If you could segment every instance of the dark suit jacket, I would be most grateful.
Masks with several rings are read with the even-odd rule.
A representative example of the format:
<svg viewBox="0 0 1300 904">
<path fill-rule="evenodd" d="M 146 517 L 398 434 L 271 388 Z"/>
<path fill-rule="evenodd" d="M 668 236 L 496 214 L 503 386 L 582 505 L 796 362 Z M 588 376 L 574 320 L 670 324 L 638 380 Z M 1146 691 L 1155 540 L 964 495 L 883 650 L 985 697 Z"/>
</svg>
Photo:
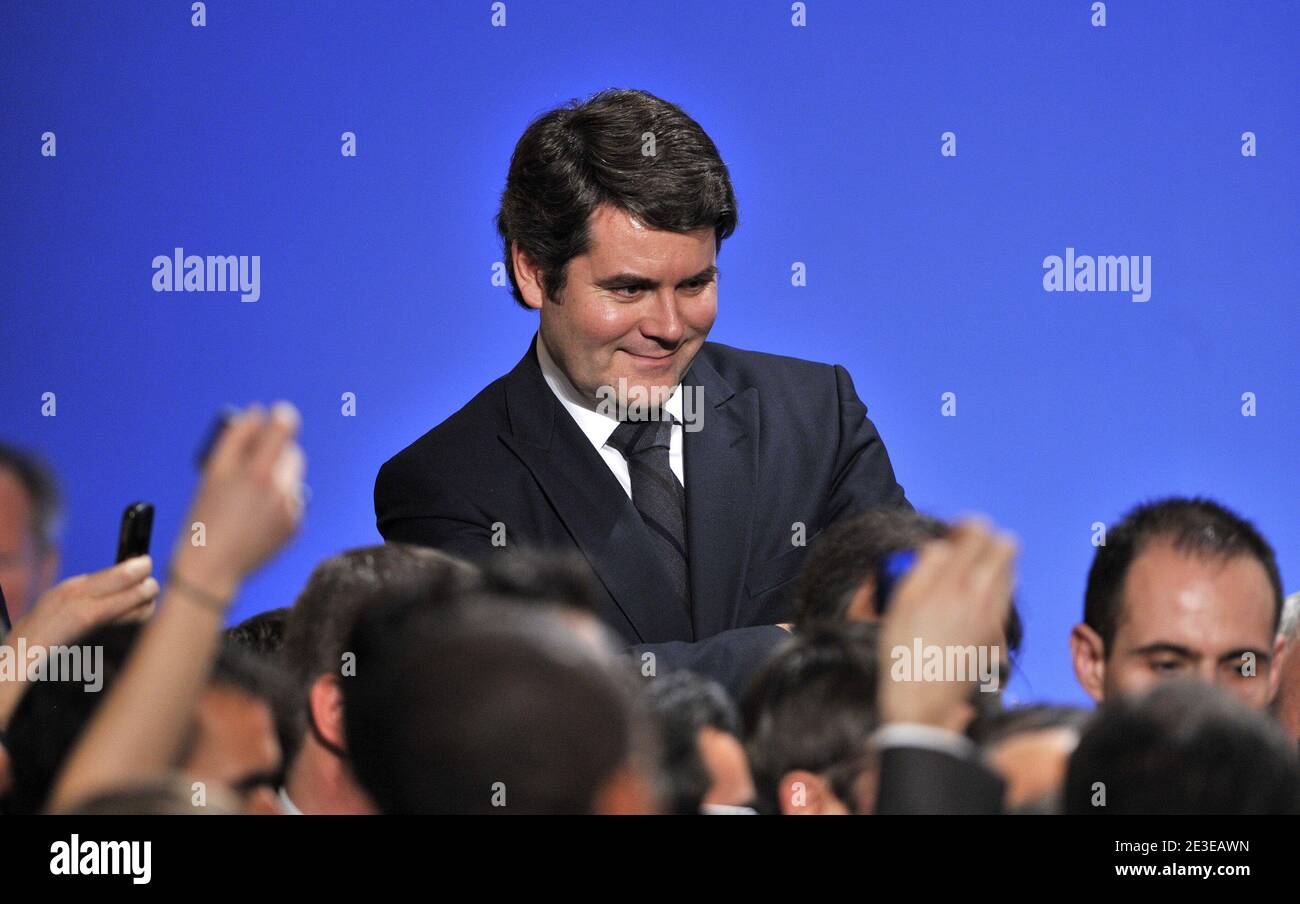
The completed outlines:
<svg viewBox="0 0 1300 904">
<path fill-rule="evenodd" d="M 901 747 L 888 747 L 881 752 L 879 787 L 875 815 L 919 814 L 924 815 L 988 815 L 1001 813 L 1005 785 L 1002 779 L 978 762 L 956 757 L 944 752 L 923 748 Z"/>
<path fill-rule="evenodd" d="M 786 633 L 773 625 L 791 620 L 791 586 L 807 550 L 792 543 L 794 522 L 802 522 L 808 542 L 832 522 L 872 506 L 907 506 L 882 442 L 844 368 L 704 343 L 683 381 L 683 387 L 703 386 L 702 429 L 684 431 L 687 531 L 692 609 L 664 602 L 657 591 L 668 583 L 667 569 L 644 552 L 651 547 L 646 528 L 616 477 L 547 385 L 538 364 L 535 339 L 528 352 L 510 373 L 492 383 L 459 411 L 384 464 L 374 486 L 377 524 L 384 539 L 433 546 L 476 561 L 501 549 L 492 545 L 493 523 L 504 524 L 507 548 L 524 546 L 581 551 L 600 581 L 602 618 L 638 652 L 654 652 L 658 669 L 689 668 L 717 679 L 739 696 L 754 669 Z"/>
</svg>

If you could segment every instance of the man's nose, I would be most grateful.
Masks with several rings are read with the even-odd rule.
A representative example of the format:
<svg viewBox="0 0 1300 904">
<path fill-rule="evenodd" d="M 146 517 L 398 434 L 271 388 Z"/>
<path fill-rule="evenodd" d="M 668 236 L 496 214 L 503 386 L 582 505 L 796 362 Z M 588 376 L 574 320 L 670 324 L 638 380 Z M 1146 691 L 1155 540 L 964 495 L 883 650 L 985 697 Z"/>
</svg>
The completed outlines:
<svg viewBox="0 0 1300 904">
<path fill-rule="evenodd" d="M 641 321 L 640 328 L 643 334 L 667 346 L 674 346 L 681 341 L 684 334 L 684 325 L 679 311 L 675 290 L 667 288 L 657 293 L 651 309 Z"/>
</svg>

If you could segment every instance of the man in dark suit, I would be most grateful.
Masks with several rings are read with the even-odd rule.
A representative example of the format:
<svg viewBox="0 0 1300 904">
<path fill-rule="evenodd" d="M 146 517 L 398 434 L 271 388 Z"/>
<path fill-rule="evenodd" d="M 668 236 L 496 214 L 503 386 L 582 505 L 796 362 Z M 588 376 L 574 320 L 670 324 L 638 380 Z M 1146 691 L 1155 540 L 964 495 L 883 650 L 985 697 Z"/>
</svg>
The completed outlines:
<svg viewBox="0 0 1300 904">
<path fill-rule="evenodd" d="M 475 559 L 518 546 L 580 550 L 602 585 L 602 616 L 643 658 L 643 670 L 686 667 L 718 679 L 736 693 L 786 630 L 792 585 L 809 542 L 829 523 L 872 506 L 907 506 L 882 443 L 845 369 L 706 343 L 717 312 L 717 251 L 736 226 L 736 205 L 727 170 L 706 132 L 679 108 L 642 91 L 607 91 L 583 103 L 550 111 L 530 125 L 515 148 L 497 222 L 515 299 L 540 313 L 539 333 L 517 367 L 382 467 L 374 489 L 378 526 L 385 539 L 429 545 Z"/>
</svg>

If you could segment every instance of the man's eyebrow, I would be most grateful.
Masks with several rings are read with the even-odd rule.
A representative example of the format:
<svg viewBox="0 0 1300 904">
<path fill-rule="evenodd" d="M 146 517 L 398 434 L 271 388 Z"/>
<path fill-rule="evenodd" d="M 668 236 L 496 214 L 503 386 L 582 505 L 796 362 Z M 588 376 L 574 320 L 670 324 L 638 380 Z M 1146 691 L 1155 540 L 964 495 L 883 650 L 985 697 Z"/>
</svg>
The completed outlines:
<svg viewBox="0 0 1300 904">
<path fill-rule="evenodd" d="M 1262 661 L 1266 663 L 1271 661 L 1271 651 L 1252 648 L 1250 647 L 1244 647 L 1240 649 L 1226 653 L 1219 657 L 1219 663 L 1225 663 L 1231 661 L 1241 661 L 1247 653 L 1254 656 L 1257 661 Z"/>
<path fill-rule="evenodd" d="M 1167 642 L 1157 642 L 1149 644 L 1134 651 L 1137 655 L 1150 655 L 1156 653 L 1164 653 L 1176 655 L 1188 658 L 1195 658 L 1199 655 L 1189 648 L 1179 645 Z"/>
<path fill-rule="evenodd" d="M 634 287 L 648 289 L 656 289 L 660 285 L 659 281 L 633 273 L 624 271 L 608 277 L 604 277 L 594 281 L 593 285 L 599 288 L 605 289 Z M 693 282 L 704 282 L 715 278 L 720 271 L 716 265 L 711 265 L 697 273 L 682 280 L 682 284 Z"/>
</svg>

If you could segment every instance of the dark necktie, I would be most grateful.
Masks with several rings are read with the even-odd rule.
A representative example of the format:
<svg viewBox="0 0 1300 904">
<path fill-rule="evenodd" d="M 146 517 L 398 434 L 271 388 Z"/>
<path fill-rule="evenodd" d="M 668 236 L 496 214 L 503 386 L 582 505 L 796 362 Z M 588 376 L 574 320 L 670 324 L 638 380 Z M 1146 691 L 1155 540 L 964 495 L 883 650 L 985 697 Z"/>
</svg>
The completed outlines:
<svg viewBox="0 0 1300 904">
<path fill-rule="evenodd" d="M 669 451 L 673 420 L 666 419 L 657 421 L 621 422 L 608 441 L 608 445 L 620 452 L 628 463 L 633 504 L 649 529 L 659 558 L 665 563 L 673 583 L 669 589 L 690 612 L 687 547 L 685 532 L 685 491 L 669 464 Z"/>
</svg>

